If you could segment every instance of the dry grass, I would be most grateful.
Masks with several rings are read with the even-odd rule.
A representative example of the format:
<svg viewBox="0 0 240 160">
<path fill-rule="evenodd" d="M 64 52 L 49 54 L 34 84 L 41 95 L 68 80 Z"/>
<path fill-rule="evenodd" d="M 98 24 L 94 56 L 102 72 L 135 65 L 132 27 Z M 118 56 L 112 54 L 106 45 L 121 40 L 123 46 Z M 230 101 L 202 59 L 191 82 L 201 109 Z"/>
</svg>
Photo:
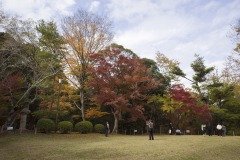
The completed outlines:
<svg viewBox="0 0 240 160">
<path fill-rule="evenodd" d="M 108 138 L 101 134 L 73 134 L 38 134 L 37 135 L 31 134 L 24 134 L 20 135 L 16 134 L 6 135 L 0 137 L 0 159 L 7 160 L 32 160 L 36 159 L 53 160 L 60 160 L 64 159 L 71 160 L 78 159 L 82 160 L 87 159 L 104 159 L 108 160 L 112 159 L 117 160 L 161 160 L 161 159 L 166 160 L 240 160 L 240 136 L 229 136 L 225 137 L 211 136 L 212 137 L 207 136 L 183 135 L 184 136 L 155 135 L 155 141 L 149 141 L 147 135 L 134 136 L 120 135 L 110 135 Z"/>
</svg>

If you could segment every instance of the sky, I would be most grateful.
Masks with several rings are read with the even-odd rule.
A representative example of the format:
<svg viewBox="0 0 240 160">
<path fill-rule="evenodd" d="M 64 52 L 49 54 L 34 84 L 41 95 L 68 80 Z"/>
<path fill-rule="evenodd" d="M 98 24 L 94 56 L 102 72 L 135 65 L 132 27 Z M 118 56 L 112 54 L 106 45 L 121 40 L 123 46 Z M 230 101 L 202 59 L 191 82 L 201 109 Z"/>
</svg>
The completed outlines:
<svg viewBox="0 0 240 160">
<path fill-rule="evenodd" d="M 113 31 L 115 36 L 113 42 L 123 46 L 131 50 L 142 58 L 147 58 L 156 60 L 156 53 L 160 52 L 171 59 L 177 60 L 180 64 L 180 68 L 186 73 L 188 78 L 192 77 L 193 72 L 190 65 L 195 59 L 194 55 L 197 54 L 204 58 L 204 62 L 207 67 L 215 66 L 219 72 L 224 68 L 224 63 L 226 62 L 227 56 L 231 55 L 236 44 L 231 39 L 229 35 L 232 30 L 232 27 L 240 17 L 240 0 L 23 0 L 0 0 L 4 12 L 11 15 L 18 15 L 24 18 L 31 18 L 35 20 L 43 19 L 47 20 L 54 19 L 57 21 L 59 17 L 72 15 L 77 9 L 83 9 L 97 14 L 109 16 L 113 23 Z M 185 80 L 181 80 L 187 86 L 191 84 Z"/>
</svg>

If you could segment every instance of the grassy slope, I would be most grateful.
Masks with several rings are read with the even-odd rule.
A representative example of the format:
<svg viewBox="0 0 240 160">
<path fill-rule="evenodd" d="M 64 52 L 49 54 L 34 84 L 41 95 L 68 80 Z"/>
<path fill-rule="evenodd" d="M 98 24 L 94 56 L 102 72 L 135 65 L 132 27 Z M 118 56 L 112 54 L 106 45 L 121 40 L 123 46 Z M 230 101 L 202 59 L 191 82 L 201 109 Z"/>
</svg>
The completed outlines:
<svg viewBox="0 0 240 160">
<path fill-rule="evenodd" d="M 181 159 L 188 160 L 240 160 L 240 136 L 234 136 L 220 137 L 214 136 L 210 137 L 208 136 L 202 137 L 204 136 L 187 135 L 181 136 L 155 135 L 155 141 L 149 141 L 147 135 L 136 136 L 116 135 L 111 135 L 108 137 L 104 137 L 104 135 L 98 134 L 88 134 L 84 135 L 78 134 L 36 134 L 38 135 L 30 134 L 24 134 L 20 135 L 16 134 L 10 134 L 12 135 L 0 136 L 0 159 L 8 160 L 31 159 L 44 159 L 46 160 L 65 159 L 69 160 L 74 159 L 103 159 L 126 160 L 141 160 L 145 159 L 150 160 L 154 159 L 175 160 Z"/>
</svg>

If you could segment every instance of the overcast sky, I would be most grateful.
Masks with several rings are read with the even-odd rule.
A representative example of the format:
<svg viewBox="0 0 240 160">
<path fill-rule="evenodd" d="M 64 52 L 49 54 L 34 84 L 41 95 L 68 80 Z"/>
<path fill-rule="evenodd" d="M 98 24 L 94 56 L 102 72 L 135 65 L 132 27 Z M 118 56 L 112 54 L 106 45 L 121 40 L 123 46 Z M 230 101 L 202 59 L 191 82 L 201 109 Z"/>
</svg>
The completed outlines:
<svg viewBox="0 0 240 160">
<path fill-rule="evenodd" d="M 113 22 L 113 28 L 115 35 L 114 42 L 124 46 L 126 48 L 130 49 L 142 58 L 147 58 L 155 60 L 156 52 L 161 52 L 171 59 L 174 59 L 180 62 L 180 67 L 191 79 L 192 71 L 190 65 L 194 58 L 194 54 L 198 54 L 203 57 L 207 66 L 214 66 L 221 70 L 228 55 L 230 55 L 235 45 L 227 35 L 231 31 L 231 27 L 240 17 L 240 0 L 0 0 L 4 12 L 21 16 L 24 18 L 31 18 L 35 20 L 40 19 L 46 19 L 55 18 L 66 15 L 70 15 L 76 10 L 81 8 L 98 14 L 107 14 Z"/>
</svg>

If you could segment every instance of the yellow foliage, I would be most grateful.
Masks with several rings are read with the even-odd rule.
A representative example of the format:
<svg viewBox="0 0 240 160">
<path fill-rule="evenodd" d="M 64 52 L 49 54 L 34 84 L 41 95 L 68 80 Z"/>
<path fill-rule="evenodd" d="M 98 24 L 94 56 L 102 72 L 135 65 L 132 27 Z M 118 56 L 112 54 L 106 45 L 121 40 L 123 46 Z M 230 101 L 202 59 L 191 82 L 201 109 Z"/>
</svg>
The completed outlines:
<svg viewBox="0 0 240 160">
<path fill-rule="evenodd" d="M 89 119 L 94 118 L 98 118 L 103 116 L 109 114 L 108 112 L 102 112 L 97 108 L 89 108 L 91 109 L 87 109 L 86 113 L 85 111 L 85 117 L 87 118 L 91 118 Z"/>
</svg>

